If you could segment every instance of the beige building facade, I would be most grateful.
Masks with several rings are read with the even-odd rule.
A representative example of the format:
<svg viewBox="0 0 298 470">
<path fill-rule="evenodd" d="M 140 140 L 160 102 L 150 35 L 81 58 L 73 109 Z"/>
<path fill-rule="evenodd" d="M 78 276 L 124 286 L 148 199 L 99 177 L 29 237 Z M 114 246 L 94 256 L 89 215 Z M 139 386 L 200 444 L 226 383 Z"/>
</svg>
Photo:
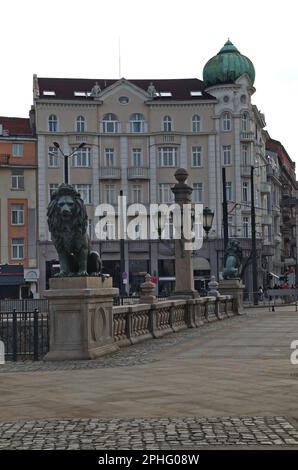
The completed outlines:
<svg viewBox="0 0 298 470">
<path fill-rule="evenodd" d="M 272 234 L 273 219 L 269 199 L 271 184 L 267 169 L 269 162 L 265 147 L 268 135 L 264 129 L 266 124 L 264 116 L 252 102 L 254 71 L 252 64 L 228 41 L 219 53 L 229 58 L 234 75 L 225 76 L 220 68 L 214 71 L 214 64 L 207 63 L 204 70 L 204 81 L 195 79 L 143 80 L 126 80 L 57 79 L 33 77 L 34 99 L 33 111 L 38 147 L 39 248 L 42 291 L 53 265 L 57 264 L 57 256 L 50 239 L 46 218 L 46 210 L 51 194 L 64 180 L 63 159 L 52 142 L 58 142 L 64 154 L 69 155 L 83 141 L 86 145 L 76 152 L 70 160 L 70 181 L 80 192 L 87 206 L 90 234 L 95 248 L 100 250 L 106 271 L 111 273 L 117 286 L 121 285 L 120 260 L 120 241 L 113 238 L 117 233 L 117 223 L 106 228 L 107 240 L 101 241 L 96 238 L 94 229 L 98 221 L 94 211 L 99 204 L 109 203 L 116 207 L 118 195 L 122 189 L 128 204 L 141 203 L 148 207 L 150 203 L 170 203 L 173 199 L 171 188 L 175 182 L 174 174 L 178 167 L 186 168 L 189 173 L 188 183 L 193 186 L 193 201 L 213 210 L 215 214 L 212 228 L 201 250 L 194 253 L 194 274 L 197 289 L 204 289 L 211 273 L 219 277 L 223 267 L 223 254 L 222 167 L 226 168 L 226 191 L 228 203 L 229 236 L 240 239 L 245 259 L 249 258 L 251 247 L 251 166 L 255 166 L 254 175 L 258 261 L 259 282 L 263 283 L 264 273 L 273 267 L 268 262 L 269 251 L 263 250 L 264 241 Z M 135 291 L 145 272 L 150 271 L 158 280 L 159 294 L 168 293 L 174 289 L 175 278 L 173 245 L 171 241 L 136 240 L 125 240 L 125 288 L 127 293 Z M 245 278 L 248 293 L 252 288 L 250 266 L 248 261 Z M 279 225 L 276 221 L 276 231 L 278 235 Z"/>
</svg>

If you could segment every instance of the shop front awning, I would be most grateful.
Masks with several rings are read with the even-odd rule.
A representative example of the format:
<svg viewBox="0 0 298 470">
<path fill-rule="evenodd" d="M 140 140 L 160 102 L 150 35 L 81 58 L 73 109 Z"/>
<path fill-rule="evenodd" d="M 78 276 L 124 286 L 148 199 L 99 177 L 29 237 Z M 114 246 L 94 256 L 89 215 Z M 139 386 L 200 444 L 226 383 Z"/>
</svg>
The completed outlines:
<svg viewBox="0 0 298 470">
<path fill-rule="evenodd" d="M 193 260 L 193 270 L 200 271 L 206 271 L 210 270 L 210 265 L 209 261 L 205 258 L 201 257 L 194 257 Z"/>
<path fill-rule="evenodd" d="M 0 265 L 0 285 L 4 286 L 7 285 L 20 285 L 24 284 L 24 269 L 22 265 L 11 265 L 5 264 L 7 265 Z"/>
</svg>

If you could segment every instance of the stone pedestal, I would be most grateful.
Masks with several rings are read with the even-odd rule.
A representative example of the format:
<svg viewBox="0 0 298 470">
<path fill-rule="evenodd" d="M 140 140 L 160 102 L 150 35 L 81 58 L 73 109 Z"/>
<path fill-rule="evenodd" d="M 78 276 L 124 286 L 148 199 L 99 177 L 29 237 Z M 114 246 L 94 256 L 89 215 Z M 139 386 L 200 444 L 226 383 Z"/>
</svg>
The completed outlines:
<svg viewBox="0 0 298 470">
<path fill-rule="evenodd" d="M 235 314 L 242 314 L 243 312 L 243 293 L 245 286 L 240 279 L 236 278 L 234 279 L 225 279 L 219 282 L 219 289 L 221 294 L 224 295 L 231 295 L 233 298 L 233 310 Z"/>
<path fill-rule="evenodd" d="M 112 287 L 112 278 L 103 280 L 99 277 L 67 277 L 50 279 L 50 289 L 43 294 L 49 301 L 50 335 L 50 349 L 44 360 L 67 360 L 92 359 L 119 349 L 113 338 L 113 315 L 112 311 L 113 297 L 118 295 L 118 289 Z"/>
</svg>

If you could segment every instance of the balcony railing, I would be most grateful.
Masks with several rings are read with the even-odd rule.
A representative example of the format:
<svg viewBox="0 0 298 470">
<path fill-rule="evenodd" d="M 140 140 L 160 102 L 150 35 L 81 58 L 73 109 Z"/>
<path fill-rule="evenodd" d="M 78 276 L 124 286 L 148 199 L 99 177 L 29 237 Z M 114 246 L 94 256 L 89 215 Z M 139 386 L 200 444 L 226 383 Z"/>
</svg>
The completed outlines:
<svg viewBox="0 0 298 470">
<path fill-rule="evenodd" d="M 271 192 L 271 188 L 269 183 L 265 182 L 261 182 L 260 185 L 260 189 L 261 193 L 269 193 Z"/>
<path fill-rule="evenodd" d="M 149 173 L 149 168 L 145 167 L 135 167 L 131 168 L 128 168 L 127 171 L 127 175 L 128 179 L 148 179 L 150 178 Z"/>
<path fill-rule="evenodd" d="M 99 178 L 102 179 L 121 179 L 121 169 L 117 167 L 100 167 L 99 170 Z"/>
<path fill-rule="evenodd" d="M 254 133 L 252 132 L 246 132 L 242 131 L 241 133 L 240 131 L 240 139 L 244 141 L 253 141 L 254 139 Z"/>
</svg>

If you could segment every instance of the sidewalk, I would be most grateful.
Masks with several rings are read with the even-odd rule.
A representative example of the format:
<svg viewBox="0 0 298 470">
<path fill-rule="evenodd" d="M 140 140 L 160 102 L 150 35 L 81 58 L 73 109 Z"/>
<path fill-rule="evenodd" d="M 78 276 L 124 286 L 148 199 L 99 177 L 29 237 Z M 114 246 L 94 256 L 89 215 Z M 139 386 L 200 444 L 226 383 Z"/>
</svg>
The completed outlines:
<svg viewBox="0 0 298 470">
<path fill-rule="evenodd" d="M 87 438 L 90 428 L 98 441 L 83 442 L 85 446 L 93 445 L 97 448 L 113 448 L 111 435 L 117 428 L 121 430 L 122 440 L 117 439 L 117 448 L 131 448 L 137 433 L 143 436 L 142 425 L 150 437 L 149 441 L 135 440 L 138 445 L 158 445 L 158 440 L 171 448 L 183 448 L 192 445 L 263 445 L 298 446 L 298 414 L 297 403 L 298 367 L 290 364 L 290 342 L 298 337 L 298 314 L 293 306 L 279 307 L 277 312 L 269 312 L 265 309 L 249 309 L 247 315 L 236 317 L 198 329 L 190 329 L 156 340 L 133 346 L 105 358 L 90 362 L 83 361 L 66 363 L 10 364 L 0 368 L 0 447 L 18 442 L 19 448 L 24 444 L 22 437 L 28 437 L 26 445 L 35 447 L 38 435 L 40 440 L 38 445 L 45 448 L 51 443 L 53 449 L 58 441 L 67 447 L 71 444 L 83 448 L 79 438 L 81 431 Z M 165 439 L 167 428 L 172 429 L 172 441 Z M 101 436 L 111 436 L 102 443 Z M 4 439 L 3 436 L 13 436 L 11 440 Z M 207 419 L 204 423 L 199 420 L 203 417 Z M 4 423 L 17 422 L 12 426 Z M 61 441 L 61 430 L 65 440 Z"/>
</svg>

